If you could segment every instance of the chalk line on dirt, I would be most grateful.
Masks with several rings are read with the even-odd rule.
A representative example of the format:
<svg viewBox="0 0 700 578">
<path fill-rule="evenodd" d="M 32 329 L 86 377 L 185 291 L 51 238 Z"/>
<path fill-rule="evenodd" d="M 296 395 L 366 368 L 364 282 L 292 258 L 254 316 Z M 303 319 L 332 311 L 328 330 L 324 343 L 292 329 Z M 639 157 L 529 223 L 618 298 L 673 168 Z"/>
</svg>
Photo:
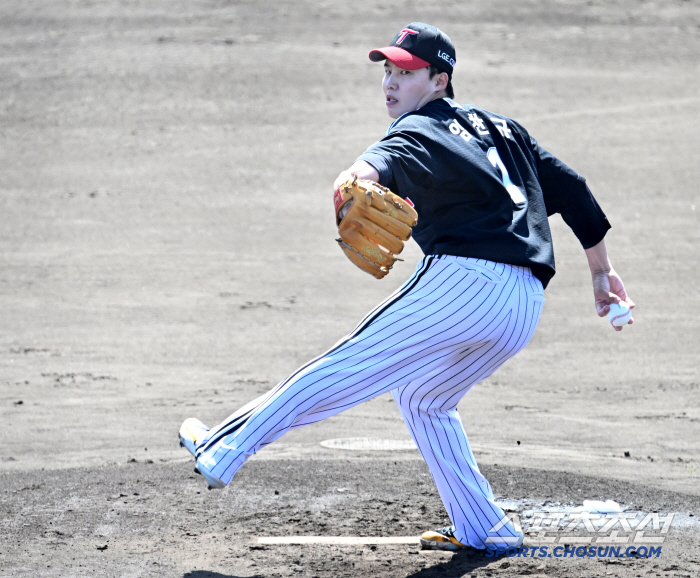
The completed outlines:
<svg viewBox="0 0 700 578">
<path fill-rule="evenodd" d="M 371 545 L 394 544 L 415 544 L 419 543 L 419 537 L 414 536 L 394 537 L 365 537 L 343 536 L 283 536 L 281 537 L 259 537 L 257 543 L 260 544 L 277 545 L 290 544 L 320 544 L 343 545 Z"/>
</svg>

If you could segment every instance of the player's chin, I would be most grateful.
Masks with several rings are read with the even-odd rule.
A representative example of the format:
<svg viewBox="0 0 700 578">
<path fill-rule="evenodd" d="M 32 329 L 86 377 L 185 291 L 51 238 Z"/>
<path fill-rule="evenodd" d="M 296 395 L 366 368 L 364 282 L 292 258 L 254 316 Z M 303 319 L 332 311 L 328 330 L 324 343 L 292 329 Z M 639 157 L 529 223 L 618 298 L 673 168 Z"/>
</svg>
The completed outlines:
<svg viewBox="0 0 700 578">
<path fill-rule="evenodd" d="M 395 119 L 399 118 L 404 111 L 399 110 L 399 103 L 395 99 L 391 101 L 387 101 L 386 104 L 387 109 L 387 113 L 391 118 Z"/>
</svg>

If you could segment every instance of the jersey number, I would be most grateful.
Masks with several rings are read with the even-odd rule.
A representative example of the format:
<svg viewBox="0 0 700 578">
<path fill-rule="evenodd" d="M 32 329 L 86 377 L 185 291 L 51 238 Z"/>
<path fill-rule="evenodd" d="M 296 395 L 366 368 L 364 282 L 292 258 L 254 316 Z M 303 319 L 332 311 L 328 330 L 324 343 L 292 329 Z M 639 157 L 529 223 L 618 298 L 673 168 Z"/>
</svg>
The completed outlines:
<svg viewBox="0 0 700 578">
<path fill-rule="evenodd" d="M 500 157 L 499 153 L 495 147 L 490 147 L 487 152 L 487 157 L 491 164 L 500 171 L 501 179 L 503 184 L 517 208 L 521 209 L 525 208 L 527 204 L 527 200 L 520 188 L 513 184 L 510 179 L 509 174 L 505 166 Z"/>
</svg>

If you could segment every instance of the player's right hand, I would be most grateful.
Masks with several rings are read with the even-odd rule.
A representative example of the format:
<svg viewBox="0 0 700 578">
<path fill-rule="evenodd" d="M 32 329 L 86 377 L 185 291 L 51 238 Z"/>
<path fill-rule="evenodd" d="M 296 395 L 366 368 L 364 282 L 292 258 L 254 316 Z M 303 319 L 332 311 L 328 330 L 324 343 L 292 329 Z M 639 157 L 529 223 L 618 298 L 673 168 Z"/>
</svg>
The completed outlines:
<svg viewBox="0 0 700 578">
<path fill-rule="evenodd" d="M 599 317 L 605 317 L 610 309 L 610 304 L 616 303 L 625 302 L 630 309 L 634 308 L 635 304 L 628 296 L 623 283 L 619 275 L 612 268 L 608 271 L 594 273 L 592 277 L 595 305 Z M 621 331 L 624 326 L 614 327 L 615 331 Z M 632 317 L 628 324 L 632 324 L 634 321 Z"/>
</svg>

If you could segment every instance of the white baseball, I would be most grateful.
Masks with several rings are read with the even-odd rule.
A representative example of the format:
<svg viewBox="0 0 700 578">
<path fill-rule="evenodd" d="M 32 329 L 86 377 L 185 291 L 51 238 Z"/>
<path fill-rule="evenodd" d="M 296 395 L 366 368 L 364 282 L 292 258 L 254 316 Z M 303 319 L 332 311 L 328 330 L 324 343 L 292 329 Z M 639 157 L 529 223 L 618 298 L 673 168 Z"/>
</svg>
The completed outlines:
<svg viewBox="0 0 700 578">
<path fill-rule="evenodd" d="M 626 325 L 630 320 L 632 314 L 631 310 L 625 303 L 621 302 L 620 304 L 610 304 L 610 310 L 606 317 L 612 326 L 617 327 Z"/>
</svg>

